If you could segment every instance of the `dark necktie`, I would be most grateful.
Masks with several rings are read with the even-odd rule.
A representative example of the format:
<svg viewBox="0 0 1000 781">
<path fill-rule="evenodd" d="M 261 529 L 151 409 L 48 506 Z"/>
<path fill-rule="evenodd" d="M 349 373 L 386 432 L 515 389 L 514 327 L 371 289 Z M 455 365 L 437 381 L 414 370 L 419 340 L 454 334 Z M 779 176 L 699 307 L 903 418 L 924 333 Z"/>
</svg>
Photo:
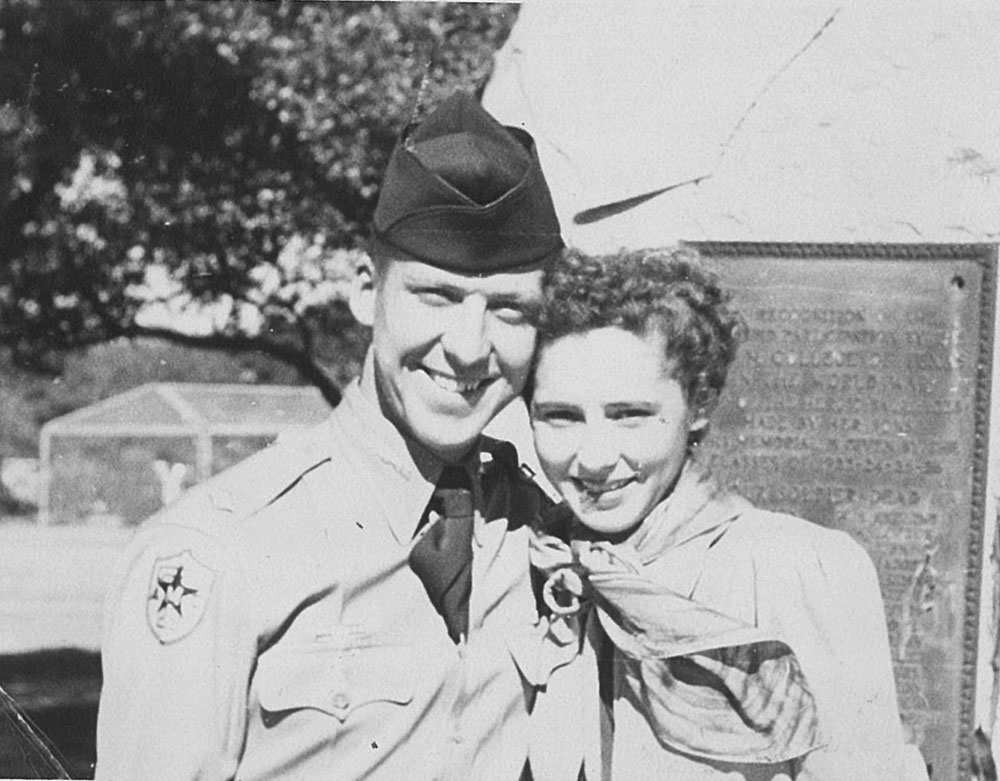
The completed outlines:
<svg viewBox="0 0 1000 781">
<path fill-rule="evenodd" d="M 418 526 L 418 531 L 427 524 L 432 524 L 412 548 L 409 558 L 410 567 L 421 580 L 432 603 L 444 620 L 450 637 L 456 643 L 467 633 L 469 598 L 471 590 L 473 512 L 473 501 L 470 479 L 463 468 L 452 466 L 446 466 Z"/>
</svg>

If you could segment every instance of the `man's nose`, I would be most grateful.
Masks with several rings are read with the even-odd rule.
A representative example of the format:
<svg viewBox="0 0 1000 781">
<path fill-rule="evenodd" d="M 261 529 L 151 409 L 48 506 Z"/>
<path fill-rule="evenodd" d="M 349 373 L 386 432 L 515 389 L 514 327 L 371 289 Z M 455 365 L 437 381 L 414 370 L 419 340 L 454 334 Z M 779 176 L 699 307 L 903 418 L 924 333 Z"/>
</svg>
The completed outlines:
<svg viewBox="0 0 1000 781">
<path fill-rule="evenodd" d="M 477 295 L 467 297 L 451 308 L 441 339 L 441 344 L 449 358 L 460 365 L 468 366 L 482 361 L 489 357 L 491 346 L 487 332 L 487 306 L 484 298 Z"/>
</svg>

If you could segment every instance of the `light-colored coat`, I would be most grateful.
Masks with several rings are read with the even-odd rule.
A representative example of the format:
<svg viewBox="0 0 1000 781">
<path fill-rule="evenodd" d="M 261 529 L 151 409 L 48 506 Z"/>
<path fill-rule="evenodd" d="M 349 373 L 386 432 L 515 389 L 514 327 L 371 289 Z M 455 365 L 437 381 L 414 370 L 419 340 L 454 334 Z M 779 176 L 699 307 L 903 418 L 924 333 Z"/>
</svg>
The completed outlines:
<svg viewBox="0 0 1000 781">
<path fill-rule="evenodd" d="M 827 529 L 795 517 L 758 509 L 739 497 L 719 491 L 715 482 L 689 463 L 671 496 L 656 508 L 628 541 L 616 547 L 644 579 L 690 601 L 699 609 L 708 608 L 738 621 L 749 629 L 780 640 L 793 650 L 815 700 L 821 745 L 803 757 L 772 763 L 714 761 L 690 754 L 690 747 L 664 742 L 654 706 L 656 689 L 669 679 L 655 663 L 641 662 L 616 649 L 610 776 L 614 781 L 744 779 L 755 781 L 922 781 L 927 775 L 916 747 L 906 745 L 899 717 L 882 600 L 874 566 L 864 549 L 844 532 Z M 563 707 L 591 714 L 589 743 L 596 740 L 599 707 L 580 699 Z M 595 648 L 591 647 L 574 665 L 593 679 Z M 588 765 L 588 780 L 600 777 L 600 763 L 592 756 Z M 554 726 L 560 720 L 554 708 L 545 715 Z M 590 684 L 590 701 L 597 699 L 596 685 Z M 662 621 L 677 621 L 665 613 Z"/>
</svg>

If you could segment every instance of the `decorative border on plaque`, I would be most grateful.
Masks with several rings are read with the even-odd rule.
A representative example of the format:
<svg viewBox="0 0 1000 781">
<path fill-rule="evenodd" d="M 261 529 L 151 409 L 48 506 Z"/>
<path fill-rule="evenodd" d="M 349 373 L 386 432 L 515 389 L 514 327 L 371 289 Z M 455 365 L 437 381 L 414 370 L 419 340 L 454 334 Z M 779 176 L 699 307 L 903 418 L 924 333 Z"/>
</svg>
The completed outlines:
<svg viewBox="0 0 1000 781">
<path fill-rule="evenodd" d="M 707 258 L 772 258 L 789 260 L 828 259 L 884 260 L 904 262 L 918 260 L 942 261 L 975 261 L 981 272 L 978 308 L 978 343 L 972 425 L 973 429 L 971 491 L 963 598 L 962 655 L 959 682 L 958 744 L 956 748 L 959 773 L 962 779 L 972 779 L 971 756 L 975 719 L 974 709 L 983 557 L 983 539 L 986 505 L 988 440 L 990 421 L 991 381 L 994 335 L 995 299 L 997 292 L 998 245 L 981 243 L 923 244 L 732 242 L 692 241 L 682 243 L 694 248 Z M 960 287 L 964 284 L 959 277 L 951 281 Z"/>
<path fill-rule="evenodd" d="M 973 518 L 969 543 L 969 571 L 977 574 L 966 582 L 965 658 L 963 668 L 962 702 L 960 742 L 960 771 L 972 777 L 971 758 L 975 723 L 974 704 L 979 622 L 978 607 L 981 601 L 981 564 L 983 560 L 983 540 L 986 506 L 988 445 L 989 439 L 992 362 L 995 326 L 996 279 L 998 256 L 997 245 L 965 245 L 970 248 L 979 248 L 979 254 L 970 256 L 979 262 L 983 272 L 980 294 L 980 322 L 992 326 L 980 329 L 975 415 L 975 427 L 972 510 Z"/>
<path fill-rule="evenodd" d="M 956 259 L 977 261 L 985 270 L 994 271 L 997 260 L 997 245 L 984 243 L 932 244 L 809 243 L 687 241 L 681 243 L 694 248 L 707 257 L 720 256 L 772 256 L 782 258 L 872 258 L 892 260 L 927 259 L 952 260 Z"/>
</svg>

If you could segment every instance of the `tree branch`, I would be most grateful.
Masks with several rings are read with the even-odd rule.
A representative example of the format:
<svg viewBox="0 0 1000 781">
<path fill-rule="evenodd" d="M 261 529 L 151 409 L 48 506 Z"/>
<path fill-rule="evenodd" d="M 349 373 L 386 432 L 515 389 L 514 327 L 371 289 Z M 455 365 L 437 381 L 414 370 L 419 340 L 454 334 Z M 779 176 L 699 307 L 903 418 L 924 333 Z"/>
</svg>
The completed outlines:
<svg viewBox="0 0 1000 781">
<path fill-rule="evenodd" d="M 157 338 L 186 346 L 208 349 L 245 352 L 255 350 L 266 354 L 296 369 L 302 378 L 318 388 L 331 407 L 336 406 L 342 398 L 342 392 L 336 384 L 306 351 L 292 345 L 256 337 L 224 335 L 220 334 L 200 335 L 187 334 L 165 328 L 145 327 L 132 324 L 120 329 L 120 335 L 131 338 L 144 337 Z"/>
</svg>

